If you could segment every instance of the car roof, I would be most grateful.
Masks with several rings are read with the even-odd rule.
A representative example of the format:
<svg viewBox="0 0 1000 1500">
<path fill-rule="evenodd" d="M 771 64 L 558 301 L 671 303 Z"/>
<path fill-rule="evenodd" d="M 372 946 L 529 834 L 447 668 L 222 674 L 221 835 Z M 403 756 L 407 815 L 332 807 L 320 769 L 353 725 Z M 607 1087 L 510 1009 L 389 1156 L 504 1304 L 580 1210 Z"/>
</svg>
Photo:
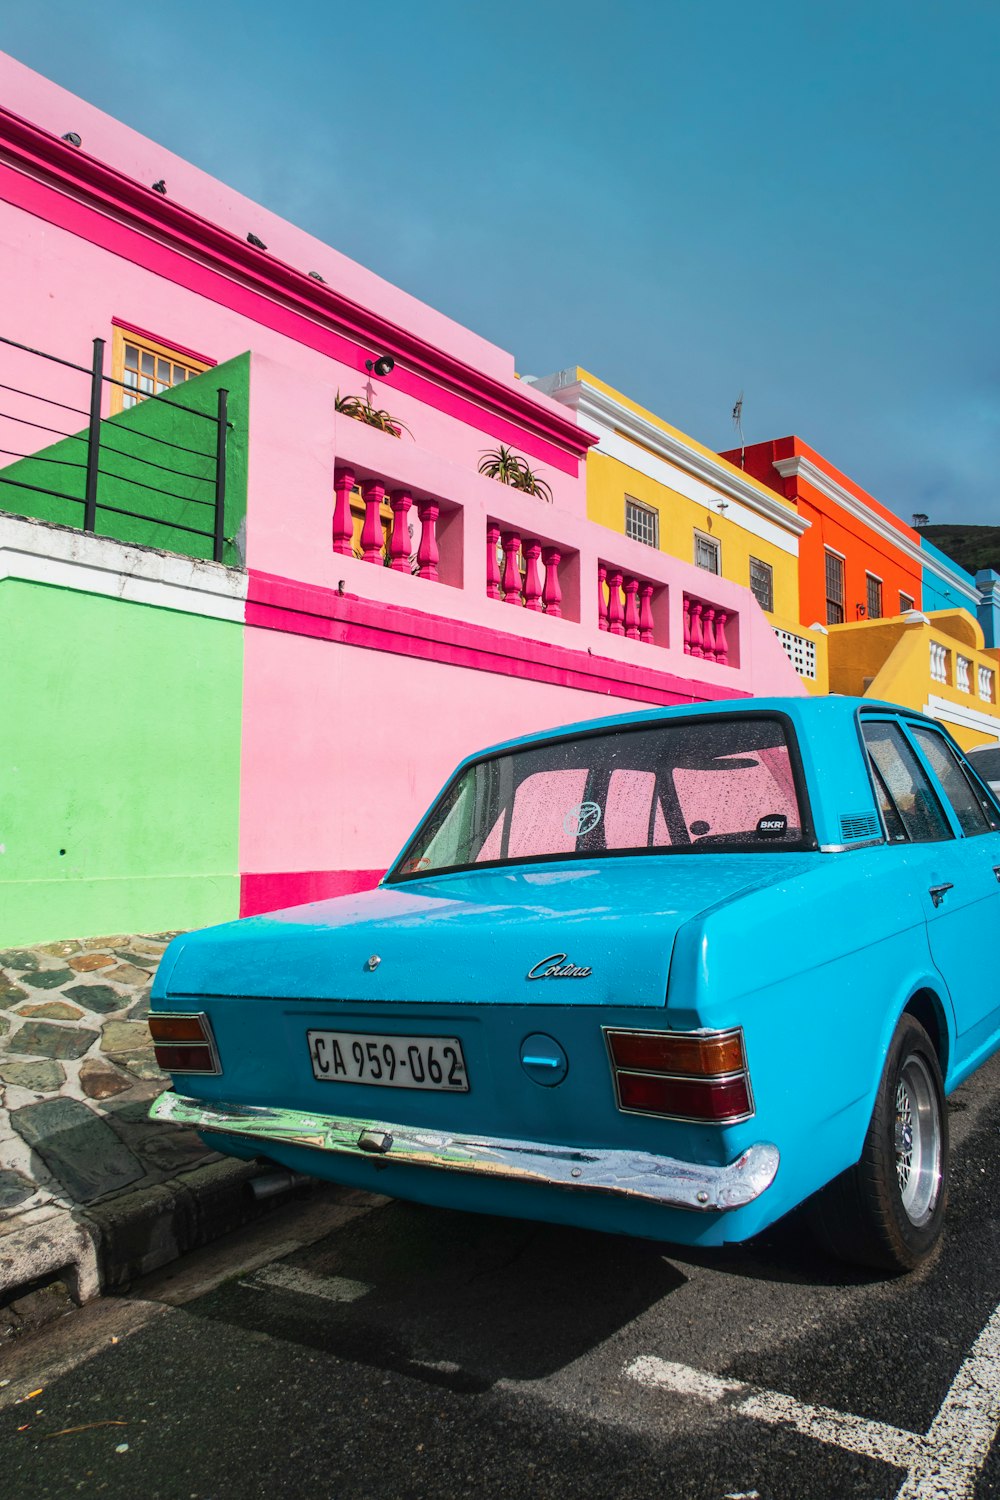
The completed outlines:
<svg viewBox="0 0 1000 1500">
<path fill-rule="evenodd" d="M 692 718 L 782 713 L 806 736 L 811 729 L 828 729 L 854 722 L 859 711 L 900 714 L 942 727 L 924 714 L 890 702 L 850 696 L 826 695 L 814 697 L 751 697 L 706 701 L 648 709 L 573 722 L 505 740 L 481 749 L 466 757 L 462 764 L 488 756 L 521 749 L 567 735 L 676 722 Z"/>
</svg>

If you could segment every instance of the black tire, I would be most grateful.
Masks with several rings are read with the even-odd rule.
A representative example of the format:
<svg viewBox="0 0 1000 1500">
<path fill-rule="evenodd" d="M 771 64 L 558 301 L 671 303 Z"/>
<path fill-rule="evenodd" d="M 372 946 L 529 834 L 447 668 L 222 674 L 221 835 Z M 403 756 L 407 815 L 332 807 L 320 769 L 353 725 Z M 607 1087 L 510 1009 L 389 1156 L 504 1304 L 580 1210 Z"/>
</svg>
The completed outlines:
<svg viewBox="0 0 1000 1500">
<path fill-rule="evenodd" d="M 941 1236 L 947 1201 L 949 1156 L 948 1122 L 940 1065 L 929 1036 L 913 1017 L 904 1013 L 894 1036 L 880 1083 L 861 1159 L 814 1197 L 809 1206 L 811 1226 L 824 1247 L 839 1258 L 896 1273 L 912 1271 L 928 1258 Z"/>
</svg>

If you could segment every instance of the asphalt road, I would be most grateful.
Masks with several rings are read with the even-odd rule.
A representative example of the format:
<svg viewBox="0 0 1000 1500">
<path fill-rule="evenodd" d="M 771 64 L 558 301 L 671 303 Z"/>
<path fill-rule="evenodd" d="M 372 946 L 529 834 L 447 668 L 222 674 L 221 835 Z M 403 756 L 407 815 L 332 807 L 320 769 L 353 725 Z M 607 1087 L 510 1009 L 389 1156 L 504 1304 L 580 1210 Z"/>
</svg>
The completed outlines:
<svg viewBox="0 0 1000 1500">
<path fill-rule="evenodd" d="M 124 1500 L 242 1500 L 289 1495 L 301 1500 L 404 1500 L 518 1497 L 794 1500 L 963 1500 L 1000 1494 L 1000 1284 L 1000 1058 L 953 1098 L 954 1175 L 947 1238 L 937 1261 L 916 1276 L 885 1282 L 825 1259 L 794 1217 L 746 1247 L 704 1254 L 573 1230 L 449 1213 L 326 1188 L 285 1206 L 251 1230 L 199 1253 L 117 1297 L 81 1309 L 3 1351 L 0 1394 L 0 1495 L 6 1500 L 97 1495 Z"/>
</svg>

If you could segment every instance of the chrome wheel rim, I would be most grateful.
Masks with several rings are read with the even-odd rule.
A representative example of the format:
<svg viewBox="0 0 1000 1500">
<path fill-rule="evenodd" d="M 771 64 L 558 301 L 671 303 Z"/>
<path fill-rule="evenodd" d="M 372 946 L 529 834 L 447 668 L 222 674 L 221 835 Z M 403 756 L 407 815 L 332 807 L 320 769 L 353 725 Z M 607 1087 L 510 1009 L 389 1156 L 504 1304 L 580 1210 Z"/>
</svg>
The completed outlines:
<svg viewBox="0 0 1000 1500">
<path fill-rule="evenodd" d="M 894 1147 L 897 1182 L 902 1207 L 911 1223 L 918 1228 L 926 1224 L 932 1216 L 939 1196 L 941 1179 L 941 1122 L 937 1095 L 931 1075 L 924 1061 L 915 1053 L 906 1058 L 898 1077 L 895 1100 Z"/>
</svg>

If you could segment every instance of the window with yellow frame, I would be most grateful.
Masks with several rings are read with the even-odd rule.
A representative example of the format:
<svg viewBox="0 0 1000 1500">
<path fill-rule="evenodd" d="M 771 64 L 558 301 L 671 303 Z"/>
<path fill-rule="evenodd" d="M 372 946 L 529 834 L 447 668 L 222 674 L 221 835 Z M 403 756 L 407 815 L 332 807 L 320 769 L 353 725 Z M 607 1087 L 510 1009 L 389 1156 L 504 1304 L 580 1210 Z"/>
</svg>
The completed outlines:
<svg viewBox="0 0 1000 1500">
<path fill-rule="evenodd" d="M 117 325 L 114 329 L 112 352 L 112 377 L 116 384 L 112 384 L 111 409 L 112 415 L 129 409 L 145 398 L 159 394 L 209 369 L 211 364 Z"/>
</svg>

